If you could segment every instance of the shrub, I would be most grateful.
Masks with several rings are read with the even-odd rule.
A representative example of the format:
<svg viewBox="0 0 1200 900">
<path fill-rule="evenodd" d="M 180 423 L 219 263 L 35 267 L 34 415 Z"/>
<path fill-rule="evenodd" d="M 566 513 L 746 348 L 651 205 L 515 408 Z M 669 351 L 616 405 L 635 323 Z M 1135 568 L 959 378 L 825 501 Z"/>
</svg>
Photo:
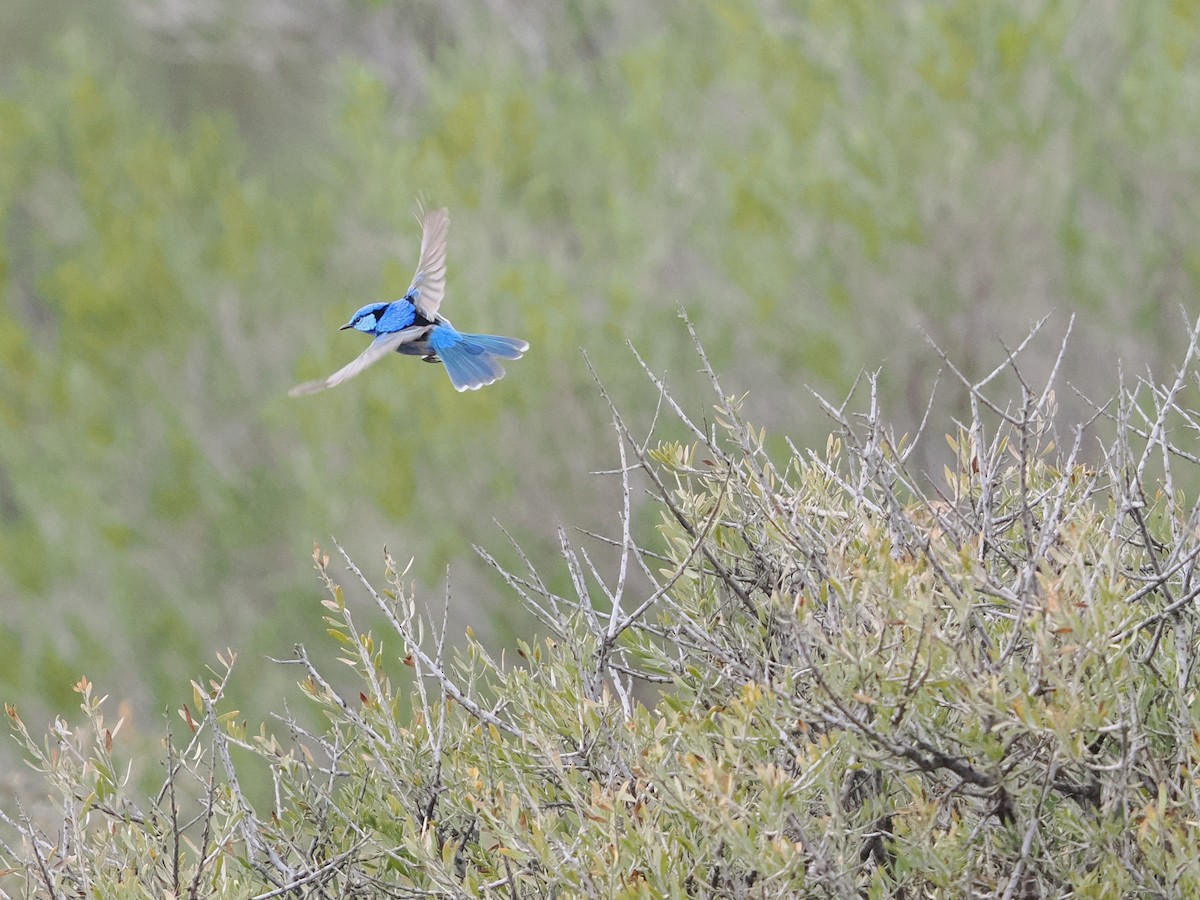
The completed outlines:
<svg viewBox="0 0 1200 900">
<path fill-rule="evenodd" d="M 9 707 L 8 716 L 53 795 L 54 813 L 7 813 L 6 866 L 25 893 L 180 896 L 577 896 L 1186 895 L 1200 890 L 1200 735 L 1196 706 L 1198 507 L 1182 486 L 1194 480 L 1198 325 L 1173 382 L 1130 381 L 1087 422 L 1063 430 L 1054 417 L 1057 366 L 1035 386 L 1019 362 L 1040 326 L 979 383 L 959 378 L 973 415 L 949 434 L 949 464 L 934 478 L 907 465 L 928 426 L 912 437 L 892 434 L 876 399 L 876 375 L 840 404 L 817 398 L 835 425 L 825 448 L 768 452 L 766 434 L 747 423 L 696 345 L 717 401 L 711 422 L 686 412 L 647 367 L 662 413 L 644 428 L 625 420 L 602 386 L 616 431 L 623 504 L 615 537 L 559 535 L 574 592 L 558 596 L 533 567 L 511 572 L 480 550 L 545 631 L 516 646 L 517 660 L 494 656 L 470 636 L 453 647 L 440 617 L 419 604 L 390 556 L 381 591 L 336 547 L 374 608 L 351 610 L 326 553 L 315 551 L 330 633 L 357 676 L 357 690 L 341 691 L 303 646 L 294 652 L 304 694 L 325 712 L 327 726 L 312 732 L 284 713 L 273 730 L 249 734 L 226 697 L 229 655 L 183 713 L 186 740 L 165 739 L 163 789 L 143 803 L 131 796 L 99 698 L 81 681 L 85 725 L 74 733 L 60 720 L 39 743 Z M 269 769 L 274 797 L 261 809 L 245 797 L 246 750 Z M 634 539 L 646 491 L 659 518 L 656 541 Z M 377 612 L 387 621 L 377 633 L 356 624 Z M 686 439 L 659 440 L 666 429 L 683 429 Z"/>
</svg>

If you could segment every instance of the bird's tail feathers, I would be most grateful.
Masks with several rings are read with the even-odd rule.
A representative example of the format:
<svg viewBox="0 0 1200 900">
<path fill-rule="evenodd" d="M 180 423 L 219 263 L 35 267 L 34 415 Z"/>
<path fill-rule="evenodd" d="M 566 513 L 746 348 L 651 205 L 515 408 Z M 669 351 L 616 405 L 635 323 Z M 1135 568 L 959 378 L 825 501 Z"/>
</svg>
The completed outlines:
<svg viewBox="0 0 1200 900">
<path fill-rule="evenodd" d="M 529 345 L 526 341 L 514 338 L 485 334 L 459 333 L 465 343 L 477 345 L 478 350 L 469 347 L 469 352 L 477 353 L 482 352 L 505 359 L 512 360 L 519 359 L 528 349 Z"/>
<path fill-rule="evenodd" d="M 435 355 L 442 361 L 453 384 L 458 391 L 473 390 L 493 383 L 506 374 L 498 359 L 519 359 L 528 347 L 526 342 L 518 339 L 482 334 L 460 333 L 445 323 L 435 326 L 430 332 L 428 345 Z"/>
<path fill-rule="evenodd" d="M 475 390 L 495 382 L 505 374 L 504 369 L 492 354 L 485 351 L 480 344 L 464 341 L 439 351 L 439 355 L 454 386 L 458 391 Z"/>
</svg>

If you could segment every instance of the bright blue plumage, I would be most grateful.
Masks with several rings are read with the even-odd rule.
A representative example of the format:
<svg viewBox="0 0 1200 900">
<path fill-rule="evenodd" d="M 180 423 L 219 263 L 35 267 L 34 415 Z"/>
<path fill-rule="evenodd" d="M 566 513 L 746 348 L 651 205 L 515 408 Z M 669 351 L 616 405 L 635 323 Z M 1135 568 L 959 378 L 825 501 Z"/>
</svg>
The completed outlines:
<svg viewBox="0 0 1200 900">
<path fill-rule="evenodd" d="M 398 332 L 412 325 L 416 318 L 416 310 L 412 303 L 405 299 L 390 304 L 378 319 L 376 334 L 382 334 Z"/>
<path fill-rule="evenodd" d="M 458 391 L 474 390 L 492 383 L 504 376 L 504 370 L 496 358 L 519 359 L 528 345 L 522 340 L 491 335 L 460 333 L 444 320 L 431 330 L 427 340 L 428 347 L 442 361 L 451 380 Z"/>
<path fill-rule="evenodd" d="M 445 209 L 433 210 L 424 217 L 421 256 L 417 272 L 405 297 L 390 303 L 380 302 L 365 305 L 357 310 L 343 329 L 353 329 L 374 336 L 375 340 L 354 360 L 327 378 L 298 385 L 290 391 L 292 397 L 312 393 L 337 385 L 354 376 L 393 351 L 406 355 L 420 356 L 428 362 L 442 362 L 457 391 L 474 390 L 494 382 L 506 374 L 498 359 L 518 360 L 528 348 L 528 343 L 519 339 L 492 335 L 459 333 L 439 311 L 445 288 L 445 261 L 449 216 Z"/>
</svg>

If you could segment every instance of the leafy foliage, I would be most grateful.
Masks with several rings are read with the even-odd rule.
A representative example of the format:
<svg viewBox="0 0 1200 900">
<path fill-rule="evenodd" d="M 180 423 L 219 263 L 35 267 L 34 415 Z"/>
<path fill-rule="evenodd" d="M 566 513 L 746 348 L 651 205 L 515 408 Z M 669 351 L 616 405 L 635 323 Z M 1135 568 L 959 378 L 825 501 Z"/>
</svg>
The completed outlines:
<svg viewBox="0 0 1200 900">
<path fill-rule="evenodd" d="M 534 566 L 512 572 L 481 551 L 539 623 L 543 636 L 517 642 L 517 659 L 495 658 L 470 632 L 461 647 L 448 644 L 445 620 L 418 604 L 406 571 L 387 558 L 382 592 L 337 548 L 368 597 L 368 610 L 352 610 L 325 552 L 313 551 L 327 593 L 325 623 L 357 685 L 344 691 L 302 646 L 289 661 L 325 722 L 313 731 L 289 714 L 254 735 L 229 706 L 228 657 L 182 713 L 188 744 L 166 743 L 164 786 L 147 806 L 123 783 L 116 738 L 89 683 L 78 684 L 87 723 L 75 735 L 60 721 L 43 746 L 8 712 L 33 762 L 53 788 L 55 826 L 9 815 L 8 863 L 27 891 L 237 896 L 322 891 L 339 895 L 896 896 L 1190 895 L 1200 884 L 1195 819 L 1200 763 L 1195 697 L 1200 504 L 1177 487 L 1177 476 L 1200 461 L 1172 436 L 1195 432 L 1200 325 L 1190 326 L 1189 351 L 1168 383 L 1131 383 L 1083 424 L 1061 430 L 1055 388 L 1067 345 L 1044 383 L 1031 382 L 1022 365 L 1034 334 L 982 380 L 958 379 L 972 415 L 948 437 L 953 462 L 932 482 L 909 466 L 925 434 L 898 436 L 886 423 L 873 376 L 845 403 L 820 402 L 835 425 L 823 452 L 793 447 L 778 461 L 700 353 L 716 402 L 711 425 L 692 417 L 647 367 L 664 419 L 639 427 L 610 405 L 618 437 L 619 534 L 578 542 L 559 534 L 569 592 L 557 593 Z M 659 511 L 658 538 L 641 543 L 631 528 L 644 488 Z M 269 769 L 274 799 L 256 809 L 240 786 L 254 765 Z M 360 627 L 366 612 L 383 616 L 383 631 Z M 657 440 L 668 423 L 688 440 Z M 1093 453 L 1096 425 L 1112 432 Z"/>
</svg>

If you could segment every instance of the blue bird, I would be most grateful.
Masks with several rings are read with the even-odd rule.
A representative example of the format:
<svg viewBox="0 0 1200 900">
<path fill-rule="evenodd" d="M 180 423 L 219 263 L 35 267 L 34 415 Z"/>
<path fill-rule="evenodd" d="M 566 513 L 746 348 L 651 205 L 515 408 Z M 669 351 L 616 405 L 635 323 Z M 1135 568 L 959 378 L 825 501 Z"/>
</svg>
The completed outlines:
<svg viewBox="0 0 1200 900">
<path fill-rule="evenodd" d="M 315 393 L 335 386 L 355 376 L 393 351 L 406 355 L 418 356 L 430 363 L 442 362 L 457 391 L 475 390 L 495 382 L 506 374 L 498 359 L 518 360 L 529 347 L 525 340 L 491 335 L 459 332 L 438 312 L 445 290 L 445 266 L 449 216 L 446 208 L 429 211 L 421 220 L 423 229 L 419 264 L 411 285 L 403 298 L 390 302 L 371 303 L 360 308 L 340 330 L 353 329 L 374 336 L 374 341 L 353 361 L 326 378 L 299 384 L 288 392 L 293 397 Z"/>
</svg>

